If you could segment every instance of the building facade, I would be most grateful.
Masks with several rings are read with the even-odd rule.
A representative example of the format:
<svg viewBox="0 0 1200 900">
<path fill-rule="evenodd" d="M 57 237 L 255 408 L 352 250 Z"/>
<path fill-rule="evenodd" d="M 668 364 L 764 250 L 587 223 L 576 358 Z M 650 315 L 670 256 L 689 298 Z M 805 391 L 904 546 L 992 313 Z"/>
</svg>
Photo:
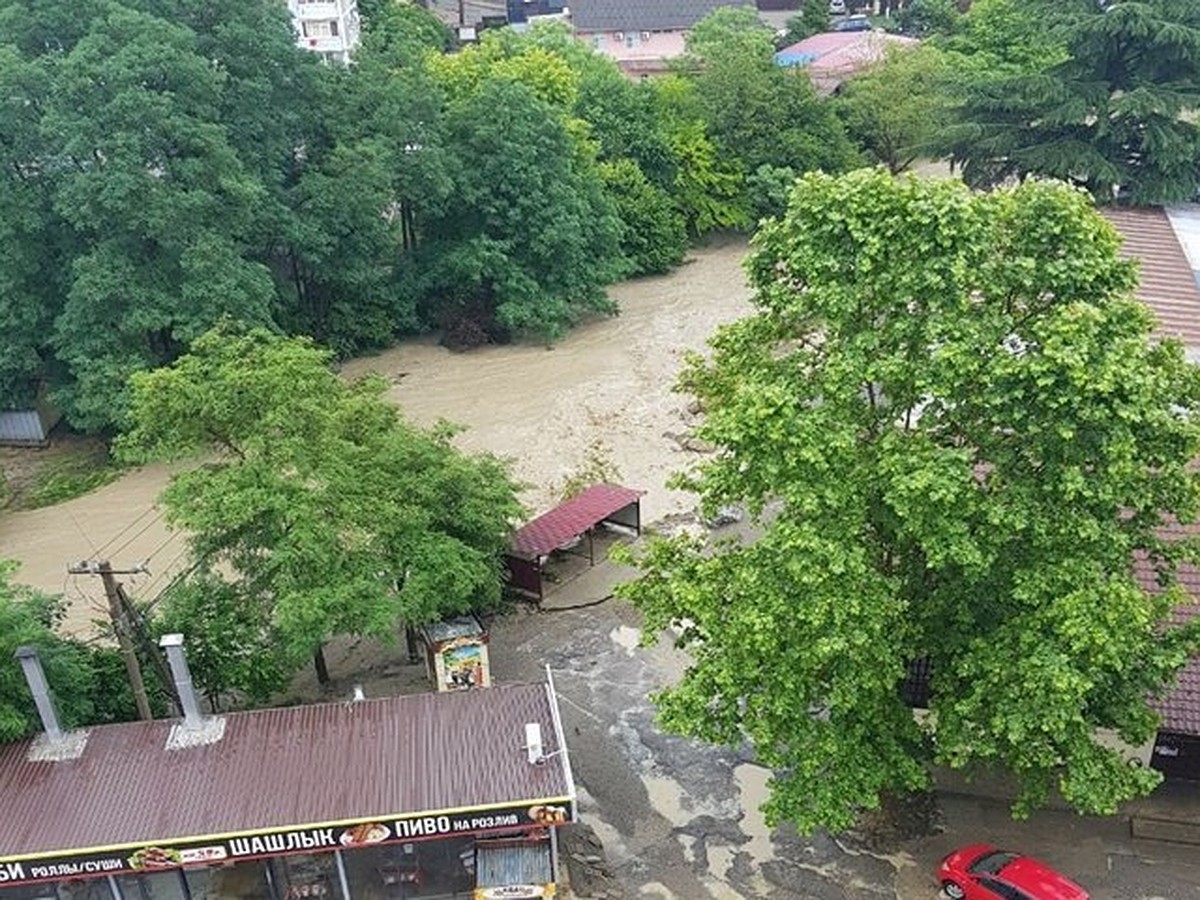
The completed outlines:
<svg viewBox="0 0 1200 900">
<path fill-rule="evenodd" d="M 288 6 L 291 13 L 298 46 L 321 55 L 327 62 L 348 63 L 360 40 L 360 21 L 356 0 L 288 0 Z"/>
<path fill-rule="evenodd" d="M 753 0 L 571 0 L 567 3 L 575 36 L 611 59 L 630 77 L 639 77 L 658 74 L 667 71 L 669 61 L 683 54 L 686 48 L 686 35 L 695 24 L 718 8 L 729 6 L 754 8 Z"/>
</svg>

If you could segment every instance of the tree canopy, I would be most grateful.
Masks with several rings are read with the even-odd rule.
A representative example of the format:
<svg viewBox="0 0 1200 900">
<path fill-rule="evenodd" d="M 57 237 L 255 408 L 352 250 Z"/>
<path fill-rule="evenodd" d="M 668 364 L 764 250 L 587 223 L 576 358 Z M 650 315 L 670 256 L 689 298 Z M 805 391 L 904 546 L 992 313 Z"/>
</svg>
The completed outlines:
<svg viewBox="0 0 1200 900">
<path fill-rule="evenodd" d="M 1200 98 L 1200 5 L 1172 0 L 1065 0 L 1052 4 L 1037 0 L 1024 8 L 1066 53 L 1044 68 L 1007 73 L 1002 70 L 981 75 L 971 86 L 961 113 L 961 125 L 947 134 L 944 149 L 972 186 L 995 185 L 1015 176 L 1041 175 L 1063 179 L 1087 188 L 1101 202 L 1152 204 L 1193 199 L 1200 187 L 1200 127 L 1194 117 Z"/>
<path fill-rule="evenodd" d="M 817 169 L 837 173 L 853 167 L 860 159 L 831 105 L 817 96 L 804 70 L 784 68 L 775 64 L 772 32 L 760 22 L 754 9 L 745 7 L 724 7 L 700 22 L 687 38 L 689 56 L 684 63 L 695 87 L 696 107 L 721 161 L 734 165 L 743 177 L 765 166 L 790 169 L 795 174 Z M 741 202 L 744 209 L 753 202 L 748 196 Z"/>
<path fill-rule="evenodd" d="M 828 101 L 815 96 L 802 72 L 784 72 L 772 63 L 771 33 L 747 10 L 719 9 L 694 29 L 691 61 L 678 75 L 639 84 L 560 24 L 485 31 L 476 44 L 460 48 L 437 18 L 414 3 L 365 3 L 363 40 L 350 66 L 327 65 L 296 45 L 288 10 L 276 0 L 103 0 L 0 0 L 0 203 L 0 405 L 27 404 L 46 385 L 72 427 L 111 434 L 127 425 L 129 376 L 170 364 L 222 316 L 315 340 L 341 357 L 386 345 L 404 335 L 438 330 L 450 346 L 525 338 L 550 342 L 588 314 L 614 312 L 603 290 L 616 277 L 667 270 L 682 259 L 681 235 L 752 226 L 759 213 L 779 211 L 782 189 L 795 175 L 815 167 L 839 172 L 859 159 Z"/>
<path fill-rule="evenodd" d="M 926 45 L 913 49 L 892 50 L 884 61 L 843 84 L 836 101 L 837 110 L 850 136 L 854 138 L 878 161 L 894 173 L 904 171 L 922 156 L 928 156 L 952 120 L 952 95 L 953 61 L 935 47 Z"/>
<path fill-rule="evenodd" d="M 736 503 L 748 507 L 763 532 L 755 541 L 718 544 L 711 552 L 687 537 L 654 543 L 641 559 L 644 575 L 622 591 L 645 611 L 647 635 L 672 627 L 695 662 L 657 701 L 668 728 L 717 743 L 751 742 L 759 760 L 775 771 L 767 818 L 840 830 L 885 793 L 925 786 L 929 764 L 997 767 L 1015 774 L 1021 786 L 1018 814 L 1044 802 L 1052 786 L 1082 812 L 1102 813 L 1153 788 L 1158 773 L 1131 767 L 1096 737 L 1105 728 L 1136 746 L 1153 736 L 1156 718 L 1146 703 L 1200 645 L 1200 627 L 1166 628 L 1170 608 L 1184 596 L 1171 573 L 1196 547 L 1164 544 L 1157 529 L 1167 520 L 1193 521 L 1200 510 L 1200 488 L 1193 464 L 1200 446 L 1200 374 L 1174 342 L 1153 342 L 1150 313 L 1132 297 L 1136 268 L 1117 256 L 1118 236 L 1080 191 L 1040 181 L 980 195 L 955 182 L 928 182 L 865 169 L 839 178 L 814 174 L 801 178 L 784 217 L 761 228 L 748 264 L 756 312 L 716 333 L 710 358 L 693 357 L 681 383 L 708 411 L 698 433 L 719 450 L 676 482 L 699 493 L 705 510 Z M 900 688 L 917 660 L 930 671 L 929 717 L 915 719 Z M 1161 572 L 1162 592 L 1148 596 L 1133 577 L 1134 554 L 1145 553 Z"/>
<path fill-rule="evenodd" d="M 398 628 L 496 604 L 500 595 L 500 560 L 512 522 L 520 516 L 514 485 L 502 463 L 488 456 L 465 456 L 449 444 L 453 429 L 443 426 L 427 431 L 408 425 L 382 396 L 385 385 L 375 378 L 346 384 L 329 367 L 330 355 L 306 340 L 224 325 L 196 339 L 189 353 L 167 367 L 133 377 L 130 429 L 117 444 L 125 459 L 140 460 L 210 454 L 210 462 L 175 475 L 162 497 L 170 525 L 187 531 L 198 567 L 191 577 L 197 589 L 168 601 L 168 620 L 174 603 L 203 612 L 188 631 L 213 652 L 214 669 L 201 676 L 211 688 L 265 695 L 274 684 L 245 665 L 248 647 L 222 647 L 222 634 L 231 630 L 262 647 L 281 679 L 335 634 L 394 638 Z"/>
</svg>

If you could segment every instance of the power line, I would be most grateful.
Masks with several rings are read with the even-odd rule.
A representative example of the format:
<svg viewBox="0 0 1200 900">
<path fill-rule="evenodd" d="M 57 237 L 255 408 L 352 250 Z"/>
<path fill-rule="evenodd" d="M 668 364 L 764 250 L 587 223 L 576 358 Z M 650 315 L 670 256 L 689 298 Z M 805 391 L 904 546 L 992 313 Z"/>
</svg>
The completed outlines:
<svg viewBox="0 0 1200 900">
<path fill-rule="evenodd" d="M 98 555 L 98 553 L 93 542 L 87 534 L 82 528 L 73 512 L 68 509 L 67 512 L 76 529 L 84 539 L 87 544 L 92 548 L 93 553 Z"/>
<path fill-rule="evenodd" d="M 173 542 L 177 540 L 180 536 L 177 532 L 171 532 L 150 554 L 143 559 L 143 565 L 147 564 L 166 547 Z"/>
<path fill-rule="evenodd" d="M 185 540 L 183 547 L 173 556 L 169 562 L 161 566 L 155 566 L 155 574 L 141 586 L 138 592 L 140 596 L 145 596 L 154 587 L 164 580 L 170 577 L 175 566 L 183 557 L 189 554 L 190 548 Z M 146 563 L 165 548 L 168 541 L 159 546 L 152 555 L 143 562 Z M 171 541 L 175 539 L 176 535 L 172 535 Z"/>
<path fill-rule="evenodd" d="M 123 536 L 131 529 L 137 525 L 145 516 L 150 514 L 155 511 L 155 507 L 152 505 L 145 509 L 132 521 L 114 535 L 99 548 L 93 551 L 95 558 L 99 558 L 102 554 L 106 553 L 109 547 Z"/>
<path fill-rule="evenodd" d="M 128 547 L 134 541 L 162 519 L 164 514 L 161 510 L 157 515 L 116 549 L 112 551 L 109 555 L 114 556 L 118 555 Z"/>
</svg>

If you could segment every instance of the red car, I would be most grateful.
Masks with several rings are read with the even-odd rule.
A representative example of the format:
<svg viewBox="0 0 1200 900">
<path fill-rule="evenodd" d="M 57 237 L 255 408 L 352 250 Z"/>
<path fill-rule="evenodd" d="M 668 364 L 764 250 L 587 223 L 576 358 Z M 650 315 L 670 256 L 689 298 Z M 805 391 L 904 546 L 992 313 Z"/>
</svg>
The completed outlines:
<svg viewBox="0 0 1200 900">
<path fill-rule="evenodd" d="M 944 894 L 954 900 L 1088 900 L 1089 895 L 1083 888 L 1036 859 L 1000 849 L 988 844 L 975 844 L 955 851 L 942 861 L 938 872 Z"/>
</svg>

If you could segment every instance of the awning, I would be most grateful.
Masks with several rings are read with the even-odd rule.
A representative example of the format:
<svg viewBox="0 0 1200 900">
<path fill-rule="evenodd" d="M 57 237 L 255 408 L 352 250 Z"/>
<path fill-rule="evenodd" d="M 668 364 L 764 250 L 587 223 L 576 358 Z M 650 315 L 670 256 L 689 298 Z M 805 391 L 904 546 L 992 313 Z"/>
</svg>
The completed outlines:
<svg viewBox="0 0 1200 900">
<path fill-rule="evenodd" d="M 643 492 L 615 485 L 599 484 L 587 488 L 578 495 L 528 523 L 515 533 L 510 543 L 510 553 L 533 557 L 544 555 L 565 544 L 624 508 L 639 502 Z"/>
</svg>

